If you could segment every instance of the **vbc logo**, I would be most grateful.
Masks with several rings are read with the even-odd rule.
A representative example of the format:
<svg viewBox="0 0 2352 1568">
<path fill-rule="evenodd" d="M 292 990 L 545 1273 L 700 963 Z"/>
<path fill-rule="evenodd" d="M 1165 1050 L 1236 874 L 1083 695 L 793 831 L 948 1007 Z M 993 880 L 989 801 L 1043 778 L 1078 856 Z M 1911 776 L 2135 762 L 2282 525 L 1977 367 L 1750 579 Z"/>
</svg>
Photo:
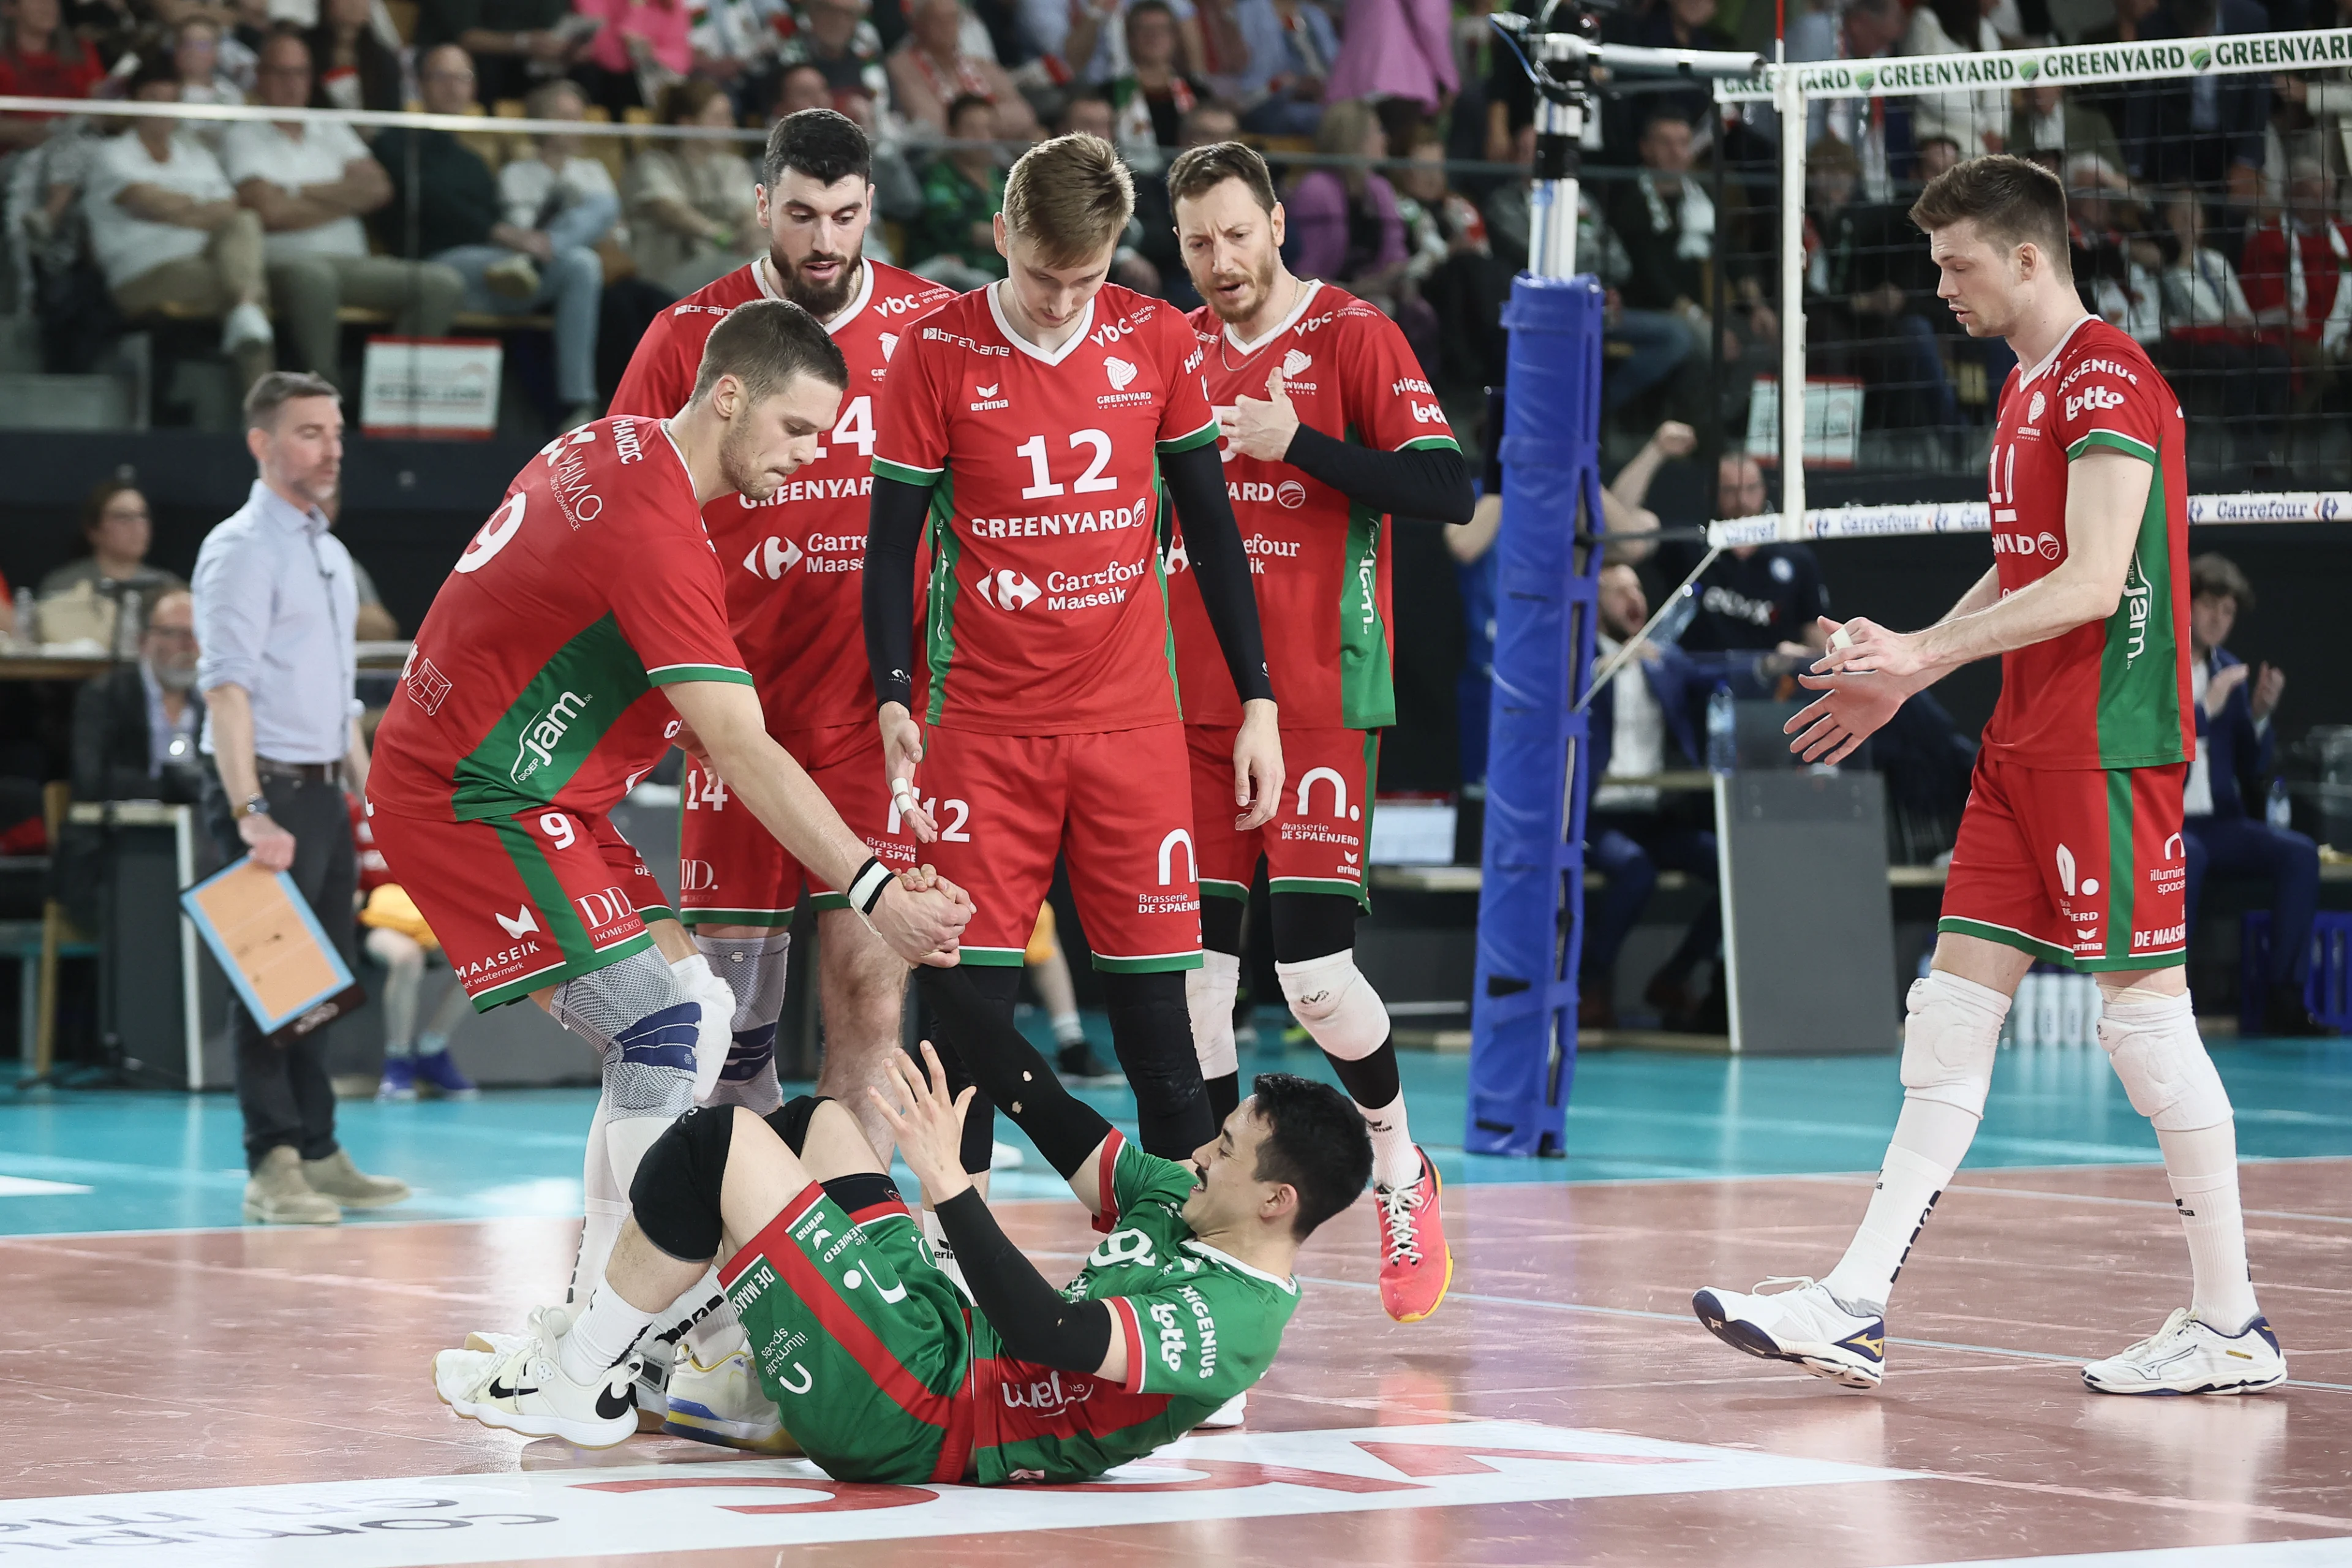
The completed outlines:
<svg viewBox="0 0 2352 1568">
<path fill-rule="evenodd" d="M 777 580 L 803 558 L 803 552 L 796 542 L 772 536 L 760 544 L 755 545 L 744 560 L 743 565 L 755 575 L 762 575 L 772 582 Z"/>
<path fill-rule="evenodd" d="M 975 587 L 982 600 L 1003 610 L 1016 611 L 1025 607 L 1041 596 L 1041 591 L 1031 579 L 1013 569 L 1003 569 L 982 575 Z"/>
</svg>

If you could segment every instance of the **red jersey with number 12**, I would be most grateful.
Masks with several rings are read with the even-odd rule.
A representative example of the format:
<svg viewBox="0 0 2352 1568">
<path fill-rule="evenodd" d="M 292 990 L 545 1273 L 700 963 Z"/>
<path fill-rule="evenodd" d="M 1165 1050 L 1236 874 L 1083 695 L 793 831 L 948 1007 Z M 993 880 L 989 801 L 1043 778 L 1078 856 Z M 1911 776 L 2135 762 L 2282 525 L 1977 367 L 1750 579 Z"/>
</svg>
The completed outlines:
<svg viewBox="0 0 2352 1568">
<path fill-rule="evenodd" d="M 688 467 L 661 421 L 602 419 L 553 440 L 517 475 L 502 502 L 462 552 L 418 629 L 401 681 L 378 730 L 368 795 L 397 815 L 431 820 L 478 821 L 547 805 L 591 816 L 609 810 L 668 749 L 678 722 L 658 688 L 678 681 L 751 682 L 729 636 L 719 563 L 705 533 Z"/>
<path fill-rule="evenodd" d="M 958 297 L 910 330 L 886 384 L 873 464 L 876 476 L 932 489 L 932 562 L 926 632 L 930 722 L 981 732 L 1028 736 L 1128 730 L 1179 719 L 1158 536 L 1158 453 L 1205 446 L 1218 436 L 1200 374 L 1202 355 L 1183 318 L 1166 303 L 1111 284 L 1100 288 L 1069 339 L 1049 353 L 1015 334 L 995 300 L 1000 285 Z"/>
<path fill-rule="evenodd" d="M 2093 450 L 2113 450 L 2146 461 L 2155 469 L 2117 607 L 2110 616 L 2002 656 L 2002 690 L 1983 737 L 1985 747 L 2018 765 L 2054 769 L 2122 769 L 2178 763 L 2192 756 L 2195 746 L 2189 664 L 2185 422 L 2177 396 L 2134 338 L 2097 318 L 2085 316 L 2042 364 L 2012 371 L 2002 393 L 1989 474 L 1991 530 L 2000 593 L 2012 594 L 2050 574 L 2068 557 L 2067 498 L 2074 460 Z"/>
<path fill-rule="evenodd" d="M 1250 562 L 1270 671 L 1284 728 L 1380 729 L 1395 723 L 1390 518 L 1284 464 L 1223 448 L 1228 492 Z M 1418 361 L 1397 326 L 1375 307 L 1328 283 L 1308 282 L 1285 321 L 1255 343 L 1244 344 L 1204 305 L 1189 318 L 1204 353 L 1204 376 L 1213 404 L 1225 418 L 1239 397 L 1265 400 L 1270 373 L 1278 366 L 1302 424 L 1336 437 L 1384 451 L 1459 446 Z M 1241 703 L 1180 541 L 1170 555 L 1171 608 L 1185 719 L 1192 724 L 1240 724 Z"/>
<path fill-rule="evenodd" d="M 849 381 L 834 426 L 813 458 L 763 503 L 730 493 L 711 501 L 702 514 L 725 574 L 731 634 L 758 683 L 771 730 L 782 731 L 872 722 L 877 705 L 862 646 L 861 595 L 877 405 L 887 371 L 912 323 L 954 296 L 952 291 L 868 258 L 858 291 L 826 328 L 847 363 Z M 667 417 L 689 400 L 709 331 L 738 305 L 775 297 L 766 263 L 755 260 L 667 308 L 640 341 L 613 404 L 613 413 Z"/>
</svg>

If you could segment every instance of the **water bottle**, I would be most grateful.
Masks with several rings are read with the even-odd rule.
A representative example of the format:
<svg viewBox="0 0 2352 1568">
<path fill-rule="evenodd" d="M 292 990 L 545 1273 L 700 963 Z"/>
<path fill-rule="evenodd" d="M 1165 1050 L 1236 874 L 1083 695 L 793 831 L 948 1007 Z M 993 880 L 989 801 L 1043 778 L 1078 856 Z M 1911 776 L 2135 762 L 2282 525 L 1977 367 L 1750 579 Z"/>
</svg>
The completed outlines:
<svg viewBox="0 0 2352 1568">
<path fill-rule="evenodd" d="M 2032 1047 L 2042 1044 L 2039 1025 L 2039 1003 L 2043 976 L 2030 971 L 2021 979 L 2013 995 L 2009 1016 L 2015 1044 L 2021 1047 Z"/>
<path fill-rule="evenodd" d="M 1735 701 L 1727 687 L 1718 686 L 1709 698 L 1706 713 L 1706 764 L 1711 773 L 1728 773 L 1735 771 L 1737 764 L 1736 714 Z"/>
<path fill-rule="evenodd" d="M 2284 831 L 2292 828 L 2292 804 L 2286 781 L 2282 776 L 2273 781 L 2266 806 L 2266 819 L 2273 828 Z"/>
</svg>

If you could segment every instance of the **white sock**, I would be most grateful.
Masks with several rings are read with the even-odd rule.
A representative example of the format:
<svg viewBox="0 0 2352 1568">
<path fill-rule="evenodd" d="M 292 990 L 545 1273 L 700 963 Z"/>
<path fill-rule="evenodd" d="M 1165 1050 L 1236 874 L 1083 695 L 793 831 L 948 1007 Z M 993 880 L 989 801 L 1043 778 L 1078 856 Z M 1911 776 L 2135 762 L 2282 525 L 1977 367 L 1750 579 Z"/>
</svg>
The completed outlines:
<svg viewBox="0 0 2352 1568">
<path fill-rule="evenodd" d="M 2186 1131 L 2157 1130 L 2168 1180 L 2189 1248 L 2193 1275 L 2192 1311 L 2202 1321 L 2226 1334 L 2235 1334 L 2260 1311 L 2250 1278 L 2240 1194 L 2233 1120 L 2210 1127 Z"/>
<path fill-rule="evenodd" d="M 1237 1073 L 1237 1053 L 1234 1013 L 1238 986 L 1239 955 L 1206 950 L 1202 968 L 1186 973 L 1187 1003 L 1196 1050 L 1204 1078 L 1216 1078 Z"/>
<path fill-rule="evenodd" d="M 583 1229 L 565 1303 L 583 1308 L 602 1279 L 605 1263 L 630 1210 L 625 1193 L 615 1189 L 604 1134 L 609 1114 L 609 1100 L 601 1096 L 591 1123 L 583 1158 Z"/>
<path fill-rule="evenodd" d="M 1958 1108 L 1936 1100 L 1906 1100 L 1863 1221 L 1838 1266 L 1820 1283 L 1839 1301 L 1884 1310 L 1900 1269 L 1942 1190 L 1948 1184 L 1977 1129 L 1979 1119 Z"/>
<path fill-rule="evenodd" d="M 1049 1016 L 1049 1026 L 1058 1047 L 1066 1047 L 1085 1043 L 1086 1036 L 1080 1016 L 1076 1010 Z"/>
<path fill-rule="evenodd" d="M 1408 1123 L 1405 1100 L 1402 1092 L 1387 1105 L 1378 1108 L 1359 1107 L 1371 1142 L 1373 1153 L 1373 1182 L 1377 1187 L 1402 1187 L 1420 1179 L 1422 1168 L 1421 1155 L 1413 1144 Z"/>
<path fill-rule="evenodd" d="M 632 1307 L 606 1284 L 595 1289 L 585 1310 L 577 1316 L 559 1344 L 559 1363 L 564 1375 L 574 1384 L 592 1384 L 626 1356 L 658 1315 Z"/>
</svg>

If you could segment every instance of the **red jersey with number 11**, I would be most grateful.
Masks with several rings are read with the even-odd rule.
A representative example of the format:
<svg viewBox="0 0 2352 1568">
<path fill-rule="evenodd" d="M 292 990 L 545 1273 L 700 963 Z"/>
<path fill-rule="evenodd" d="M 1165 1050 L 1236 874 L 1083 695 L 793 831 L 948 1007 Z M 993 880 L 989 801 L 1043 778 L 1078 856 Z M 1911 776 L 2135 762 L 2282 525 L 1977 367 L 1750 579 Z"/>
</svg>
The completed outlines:
<svg viewBox="0 0 2352 1568">
<path fill-rule="evenodd" d="M 2012 371 L 2001 395 L 1989 474 L 1991 529 L 2000 587 L 2005 596 L 2047 576 L 2068 557 L 2067 499 L 2075 460 L 2092 450 L 2113 450 L 2147 462 L 2155 469 L 2117 607 L 2109 617 L 2003 655 L 2001 695 L 1983 737 L 1985 747 L 2015 764 L 2048 769 L 2123 769 L 2179 763 L 2195 752 L 2189 652 L 2185 422 L 2177 396 L 2134 338 L 2097 318 L 2085 316 L 2042 364 Z"/>
<path fill-rule="evenodd" d="M 875 448 L 875 475 L 931 489 L 932 564 L 926 629 L 930 722 L 979 732 L 1029 736 L 1129 730 L 1179 719 L 1158 538 L 1158 453 L 1202 447 L 1217 438 L 1192 330 L 1171 306 L 1118 286 L 1104 285 L 1063 345 L 1045 352 L 1016 334 L 995 300 L 1000 285 L 958 297 L 908 331 L 885 389 Z"/>
<path fill-rule="evenodd" d="M 863 649 L 861 595 L 877 405 L 887 368 L 913 322 L 954 296 L 950 290 L 868 258 L 858 291 L 826 328 L 847 363 L 849 380 L 835 425 L 814 456 L 762 503 L 731 493 L 711 500 L 702 514 L 725 574 L 731 634 L 758 684 L 771 730 L 782 731 L 872 722 L 877 705 Z M 667 418 L 689 400 L 709 334 L 737 305 L 781 296 L 771 288 L 768 264 L 755 260 L 667 308 L 639 341 L 611 411 Z"/>
</svg>

